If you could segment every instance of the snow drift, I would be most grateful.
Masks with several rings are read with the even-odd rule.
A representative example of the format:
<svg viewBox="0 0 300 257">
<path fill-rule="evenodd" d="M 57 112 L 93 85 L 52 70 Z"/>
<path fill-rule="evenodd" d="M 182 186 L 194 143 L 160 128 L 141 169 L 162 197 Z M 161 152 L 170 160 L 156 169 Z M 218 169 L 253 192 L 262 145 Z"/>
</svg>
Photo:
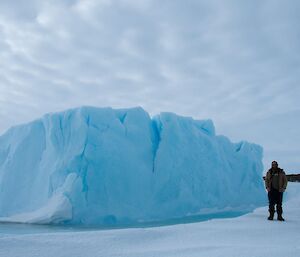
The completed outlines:
<svg viewBox="0 0 300 257">
<path fill-rule="evenodd" d="M 262 180 L 262 147 L 245 142 L 231 143 L 225 136 L 216 136 L 213 124 L 210 120 L 201 121 L 168 113 L 163 113 L 152 118 L 142 108 L 122 109 L 83 107 L 53 114 L 48 114 L 40 119 L 24 125 L 13 127 L 0 137 L 0 216 L 2 221 L 41 223 L 98 224 L 126 224 L 182 217 L 227 209 L 245 209 L 254 208 L 265 203 L 265 195 Z"/>
</svg>

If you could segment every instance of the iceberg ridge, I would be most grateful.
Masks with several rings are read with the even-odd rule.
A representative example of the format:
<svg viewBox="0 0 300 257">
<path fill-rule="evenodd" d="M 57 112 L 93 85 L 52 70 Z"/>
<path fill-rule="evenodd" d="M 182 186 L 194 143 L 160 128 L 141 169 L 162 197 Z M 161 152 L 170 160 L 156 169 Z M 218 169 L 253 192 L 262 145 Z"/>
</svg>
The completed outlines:
<svg viewBox="0 0 300 257">
<path fill-rule="evenodd" d="M 94 224 L 128 224 L 176 218 L 199 214 L 208 210 L 239 209 L 252 209 L 265 203 L 264 188 L 262 181 L 262 147 L 247 142 L 231 143 L 225 136 L 216 136 L 214 126 L 211 120 L 200 121 L 170 113 L 162 113 L 152 118 L 142 108 L 120 109 L 88 107 L 82 107 L 48 115 L 27 124 L 13 127 L 0 137 L 0 220 L 35 223 Z"/>
</svg>

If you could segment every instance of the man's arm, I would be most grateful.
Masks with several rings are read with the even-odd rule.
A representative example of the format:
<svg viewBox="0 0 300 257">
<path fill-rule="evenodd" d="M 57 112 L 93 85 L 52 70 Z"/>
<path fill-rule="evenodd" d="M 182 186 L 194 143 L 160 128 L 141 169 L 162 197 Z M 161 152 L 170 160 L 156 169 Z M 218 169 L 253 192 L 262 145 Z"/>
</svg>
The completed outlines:
<svg viewBox="0 0 300 257">
<path fill-rule="evenodd" d="M 287 177 L 284 171 L 283 174 L 283 190 L 285 191 L 287 187 L 287 183 L 288 183 Z"/>
<path fill-rule="evenodd" d="M 266 174 L 265 179 L 265 187 L 268 192 L 270 191 L 270 177 L 269 170 Z"/>
</svg>

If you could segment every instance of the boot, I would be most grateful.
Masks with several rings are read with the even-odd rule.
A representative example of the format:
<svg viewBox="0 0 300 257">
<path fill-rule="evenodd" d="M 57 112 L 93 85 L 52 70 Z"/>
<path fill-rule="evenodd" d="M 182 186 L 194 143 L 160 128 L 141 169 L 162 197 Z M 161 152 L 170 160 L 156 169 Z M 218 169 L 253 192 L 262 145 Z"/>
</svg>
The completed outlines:
<svg viewBox="0 0 300 257">
<path fill-rule="evenodd" d="M 273 220 L 274 216 L 274 212 L 271 212 L 271 210 L 268 218 L 268 220 Z"/>
<path fill-rule="evenodd" d="M 275 211 L 275 208 L 273 204 L 269 204 L 269 215 L 268 220 L 273 220 Z"/>
<path fill-rule="evenodd" d="M 279 205 L 277 205 L 277 220 L 282 221 L 284 221 L 284 218 L 282 217 L 283 209 L 282 211 L 282 207 L 279 203 Z"/>
</svg>

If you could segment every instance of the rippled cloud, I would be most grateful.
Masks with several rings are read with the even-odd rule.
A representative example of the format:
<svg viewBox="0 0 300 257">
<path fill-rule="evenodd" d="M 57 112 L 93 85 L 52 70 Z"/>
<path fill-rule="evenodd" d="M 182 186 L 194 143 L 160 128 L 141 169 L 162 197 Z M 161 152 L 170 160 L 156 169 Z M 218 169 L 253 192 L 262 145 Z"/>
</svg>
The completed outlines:
<svg viewBox="0 0 300 257">
<path fill-rule="evenodd" d="M 120 108 L 140 105 L 152 114 L 156 114 L 162 111 L 170 111 L 196 118 L 213 118 L 218 132 L 230 135 L 233 140 L 248 139 L 263 145 L 266 150 L 266 160 L 271 159 L 274 151 L 291 150 L 300 151 L 294 138 L 300 137 L 292 131 L 294 127 L 299 127 L 300 69 L 300 15 L 300 4 L 296 1 L 202 1 L 195 0 L 181 1 L 177 0 L 169 1 L 147 0 L 143 1 L 127 0 L 103 0 L 9 1 L 0 1 L 0 132 L 4 132 L 10 126 L 31 120 L 46 113 L 82 105 L 109 106 Z M 284 147 L 280 142 L 282 137 L 286 137 Z M 300 162 L 292 166 L 300 169 Z M 290 126 L 282 125 L 284 119 Z"/>
</svg>

